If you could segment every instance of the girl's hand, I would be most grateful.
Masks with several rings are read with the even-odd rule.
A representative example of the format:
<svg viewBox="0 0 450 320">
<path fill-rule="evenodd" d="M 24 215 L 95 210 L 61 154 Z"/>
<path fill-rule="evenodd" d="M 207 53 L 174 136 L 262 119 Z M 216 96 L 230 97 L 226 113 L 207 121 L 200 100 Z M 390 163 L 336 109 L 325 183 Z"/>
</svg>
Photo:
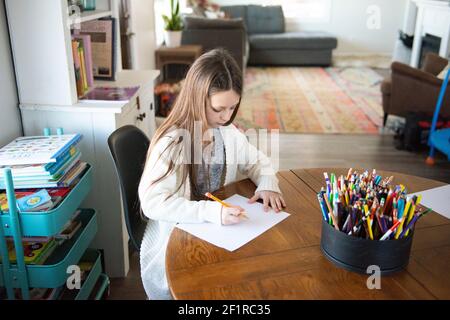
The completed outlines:
<svg viewBox="0 0 450 320">
<path fill-rule="evenodd" d="M 240 215 L 246 211 L 243 208 L 239 206 L 227 207 L 222 206 L 221 217 L 222 225 L 229 225 L 238 223 L 242 220 L 241 219 Z"/>
<path fill-rule="evenodd" d="M 253 203 L 257 201 L 259 199 L 263 199 L 264 211 L 268 212 L 269 208 L 269 204 L 274 210 L 277 213 L 281 211 L 283 207 L 286 207 L 286 204 L 281 194 L 276 192 L 270 191 L 259 191 L 250 199 L 249 199 L 248 203 Z"/>
</svg>

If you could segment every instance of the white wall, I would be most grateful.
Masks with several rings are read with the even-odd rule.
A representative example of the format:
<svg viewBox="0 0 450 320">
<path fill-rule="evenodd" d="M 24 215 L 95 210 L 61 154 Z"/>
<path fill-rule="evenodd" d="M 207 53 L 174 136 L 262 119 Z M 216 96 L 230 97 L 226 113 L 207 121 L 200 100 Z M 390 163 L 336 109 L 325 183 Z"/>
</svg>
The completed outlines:
<svg viewBox="0 0 450 320">
<path fill-rule="evenodd" d="M 306 30 L 318 30 L 330 32 L 338 38 L 338 47 L 333 54 L 343 55 L 352 54 L 376 54 L 391 55 L 393 51 L 395 42 L 398 36 L 398 31 L 402 25 L 405 7 L 406 7 L 406 0 L 331 0 L 330 12 L 328 21 L 324 22 L 307 23 L 296 20 L 287 20 L 286 25 L 287 31 Z M 251 0 L 247 1 L 239 0 L 215 0 L 215 2 L 221 5 L 249 4 L 251 3 L 260 4 L 264 2 L 267 4 L 273 4 L 278 0 L 265 1 Z M 379 23 L 375 20 L 379 17 Z M 281 3 L 284 1 L 280 0 L 277 2 Z"/>
<path fill-rule="evenodd" d="M 4 4 L 3 0 L 0 0 L 0 147 L 8 143 L 15 138 L 22 135 L 19 111 L 18 106 L 18 99 L 16 91 L 16 87 L 8 34 L 8 29 L 6 23 Z"/>
</svg>

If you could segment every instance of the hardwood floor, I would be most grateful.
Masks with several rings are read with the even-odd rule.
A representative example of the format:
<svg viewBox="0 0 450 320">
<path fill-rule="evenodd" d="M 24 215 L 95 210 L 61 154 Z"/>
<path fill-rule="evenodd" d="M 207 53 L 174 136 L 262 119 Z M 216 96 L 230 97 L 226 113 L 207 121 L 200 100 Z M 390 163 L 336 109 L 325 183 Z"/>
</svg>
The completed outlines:
<svg viewBox="0 0 450 320">
<path fill-rule="evenodd" d="M 279 155 L 280 153 L 279 170 L 285 170 L 293 168 L 336 167 L 347 167 L 395 171 L 428 178 L 450 183 L 450 162 L 440 154 L 437 155 L 435 166 L 427 166 L 424 161 L 427 155 L 427 150 L 417 153 L 397 150 L 394 146 L 392 135 L 323 135 L 301 134 L 281 134 L 280 138 Z M 138 255 L 134 254 L 130 261 L 130 271 L 127 277 L 122 279 L 111 279 L 110 295 L 108 299 L 147 299 L 141 282 Z"/>
<path fill-rule="evenodd" d="M 110 292 L 108 300 L 146 300 L 146 294 L 141 281 L 140 272 L 139 253 L 133 253 L 130 257 L 130 269 L 127 277 L 123 278 L 110 278 Z"/>
<path fill-rule="evenodd" d="M 441 154 L 436 155 L 436 166 L 428 166 L 424 163 L 429 149 L 425 148 L 420 152 L 416 153 L 398 150 L 394 147 L 393 135 L 308 135 L 280 135 L 280 170 L 295 168 L 332 167 L 347 167 L 396 171 L 428 178 L 450 183 L 450 162 Z"/>
</svg>

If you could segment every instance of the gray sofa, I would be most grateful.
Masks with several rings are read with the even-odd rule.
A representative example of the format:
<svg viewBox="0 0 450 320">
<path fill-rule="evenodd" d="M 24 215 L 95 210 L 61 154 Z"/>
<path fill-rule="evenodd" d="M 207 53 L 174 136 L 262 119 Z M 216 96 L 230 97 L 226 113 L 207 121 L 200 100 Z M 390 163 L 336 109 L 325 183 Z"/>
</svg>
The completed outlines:
<svg viewBox="0 0 450 320">
<path fill-rule="evenodd" d="M 337 46 L 337 39 L 329 33 L 317 31 L 286 32 L 284 16 L 281 6 L 239 5 L 233 6 L 222 6 L 221 8 L 231 19 L 227 20 L 221 19 L 208 19 L 201 17 L 186 17 L 182 40 L 182 44 L 200 44 L 207 50 L 217 47 L 223 47 L 229 50 L 235 57 L 243 69 L 247 64 L 252 65 L 304 65 L 327 66 L 331 64 L 332 52 Z"/>
<path fill-rule="evenodd" d="M 318 65 L 327 66 L 331 64 L 332 52 L 337 46 L 337 39 L 330 34 L 324 32 L 312 31 L 286 32 L 284 16 L 281 6 L 239 5 L 234 6 L 225 6 L 220 8 L 231 17 L 243 19 L 247 28 L 249 47 L 250 47 L 249 64 L 252 65 Z"/>
</svg>

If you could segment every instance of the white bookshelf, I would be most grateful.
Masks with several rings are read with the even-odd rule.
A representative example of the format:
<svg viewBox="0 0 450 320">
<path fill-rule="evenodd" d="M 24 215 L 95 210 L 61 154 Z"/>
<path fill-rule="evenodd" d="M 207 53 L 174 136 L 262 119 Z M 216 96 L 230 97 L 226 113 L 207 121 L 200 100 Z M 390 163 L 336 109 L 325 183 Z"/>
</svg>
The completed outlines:
<svg viewBox="0 0 450 320">
<path fill-rule="evenodd" d="M 80 13 L 80 15 L 77 14 L 73 14 L 68 17 L 68 20 L 69 24 L 73 25 L 76 23 L 80 23 L 98 19 L 101 18 L 111 16 L 113 14 L 111 10 L 94 10 L 92 11 L 85 11 Z"/>
<path fill-rule="evenodd" d="M 6 0 L 5 4 L 11 37 L 11 42 L 18 86 L 19 100 L 23 103 L 39 104 L 72 105 L 78 102 L 71 42 L 71 28 L 76 28 L 79 23 L 109 16 L 116 18 L 115 43 L 115 63 L 117 72 L 122 71 L 121 56 L 118 0 L 97 0 L 97 10 L 81 12 L 78 20 L 75 14 L 70 15 L 69 8 L 67 0 L 41 0 L 37 1 L 15 0 Z"/>
</svg>

